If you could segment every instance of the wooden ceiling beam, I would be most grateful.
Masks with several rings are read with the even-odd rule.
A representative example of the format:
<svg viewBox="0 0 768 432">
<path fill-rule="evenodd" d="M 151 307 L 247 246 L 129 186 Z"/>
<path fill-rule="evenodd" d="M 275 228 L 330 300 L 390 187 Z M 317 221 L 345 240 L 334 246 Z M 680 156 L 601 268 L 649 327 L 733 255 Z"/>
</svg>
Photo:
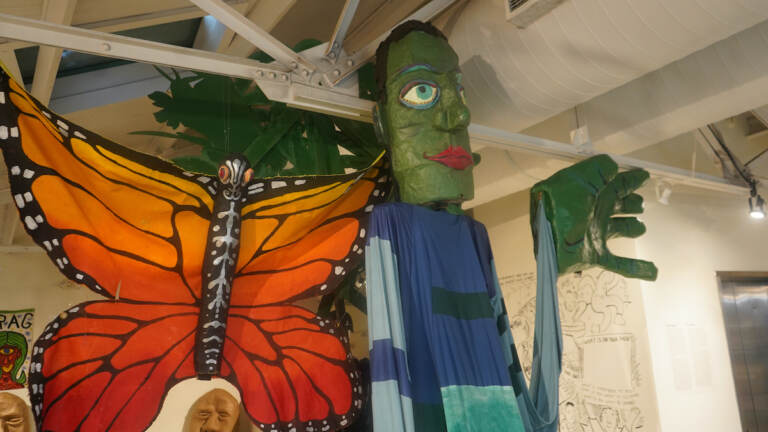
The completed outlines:
<svg viewBox="0 0 768 432">
<path fill-rule="evenodd" d="M 113 33 L 121 31 L 193 19 L 200 18 L 207 14 L 196 6 L 190 6 L 188 7 L 171 9 L 130 16 L 75 25 L 73 27 L 97 31 L 107 33 Z M 0 50 L 13 50 L 28 47 L 36 45 L 28 42 L 0 38 Z M 242 11 L 246 10 L 250 2 L 246 0 L 228 0 L 225 2 L 238 10 Z"/>
<path fill-rule="evenodd" d="M 41 46 L 38 54 L 31 94 L 44 104 L 49 103 L 61 58 L 62 48 L 47 46 Z M 71 24 L 77 2 L 77 0 L 48 0 L 44 2 L 41 20 L 57 24 L 67 25 Z"/>
<path fill-rule="evenodd" d="M 13 49 L 5 48 L 0 44 L 0 62 L 2 62 L 8 70 L 13 78 L 20 82 L 21 80 L 21 74 L 17 59 L 15 53 Z"/>
<path fill-rule="evenodd" d="M 246 16 L 251 21 L 256 25 L 267 32 L 271 32 L 284 17 L 292 7 L 296 4 L 296 0 L 259 0 Z M 222 53 L 238 57 L 247 57 L 254 53 L 257 49 L 255 46 L 239 35 L 232 33 L 230 37 L 231 41 L 226 47 L 222 49 Z"/>
</svg>

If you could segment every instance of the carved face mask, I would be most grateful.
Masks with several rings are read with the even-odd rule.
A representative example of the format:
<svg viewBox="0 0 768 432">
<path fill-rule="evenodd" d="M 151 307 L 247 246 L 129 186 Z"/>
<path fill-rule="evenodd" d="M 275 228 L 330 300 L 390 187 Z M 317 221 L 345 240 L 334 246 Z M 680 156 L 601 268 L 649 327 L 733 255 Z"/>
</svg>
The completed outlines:
<svg viewBox="0 0 768 432">
<path fill-rule="evenodd" d="M 473 183 L 472 170 L 474 163 L 470 148 L 467 128 L 470 121 L 470 112 L 465 102 L 457 56 L 446 40 L 416 30 L 389 46 L 387 61 L 386 102 L 377 108 L 378 124 L 379 131 L 391 151 L 394 175 L 398 183 L 401 201 L 421 205 L 457 203 L 473 198 Z"/>
<path fill-rule="evenodd" d="M 0 432 L 30 432 L 31 424 L 29 420 L 26 405 L 22 399 L 10 393 L 0 393 Z"/>
<path fill-rule="evenodd" d="M 237 400 L 224 390 L 219 389 L 215 389 L 207 393 L 197 400 L 188 413 L 188 420 L 185 432 L 232 432 L 236 426 L 239 414 L 239 406 Z"/>
</svg>

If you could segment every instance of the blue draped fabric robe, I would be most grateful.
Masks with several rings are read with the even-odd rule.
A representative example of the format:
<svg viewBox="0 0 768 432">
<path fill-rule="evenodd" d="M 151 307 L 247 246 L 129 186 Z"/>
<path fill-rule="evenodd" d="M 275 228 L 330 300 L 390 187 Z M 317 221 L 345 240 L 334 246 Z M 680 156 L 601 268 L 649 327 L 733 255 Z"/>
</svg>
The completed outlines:
<svg viewBox="0 0 768 432">
<path fill-rule="evenodd" d="M 532 384 L 529 392 L 516 353 L 485 227 L 472 219 L 402 203 L 378 205 L 372 213 L 366 253 L 366 269 L 374 426 L 375 431 L 397 432 L 466 431 L 555 431 L 557 426 L 557 380 L 560 371 L 561 343 L 556 291 L 557 266 L 549 223 L 541 216 L 539 236 L 537 307 Z"/>
</svg>

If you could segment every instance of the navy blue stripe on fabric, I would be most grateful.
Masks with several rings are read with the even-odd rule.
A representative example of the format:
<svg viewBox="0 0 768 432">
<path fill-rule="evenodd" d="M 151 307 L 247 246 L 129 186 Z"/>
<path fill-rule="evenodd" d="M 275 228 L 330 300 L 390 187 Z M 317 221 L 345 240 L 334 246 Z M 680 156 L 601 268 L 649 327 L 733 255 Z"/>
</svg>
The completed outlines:
<svg viewBox="0 0 768 432">
<path fill-rule="evenodd" d="M 404 351 L 400 349 L 394 348 L 390 339 L 373 340 L 373 346 L 370 351 L 371 365 L 371 380 L 375 382 L 380 382 L 394 380 L 398 382 L 401 395 L 412 398 L 410 384 L 407 373 L 407 366 L 406 355 Z"/>
</svg>

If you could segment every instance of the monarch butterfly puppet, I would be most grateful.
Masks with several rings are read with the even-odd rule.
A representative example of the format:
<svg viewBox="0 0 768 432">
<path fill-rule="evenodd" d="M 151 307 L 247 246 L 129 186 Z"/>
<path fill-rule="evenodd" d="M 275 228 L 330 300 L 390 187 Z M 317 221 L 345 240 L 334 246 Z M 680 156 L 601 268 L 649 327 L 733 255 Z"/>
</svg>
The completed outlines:
<svg viewBox="0 0 768 432">
<path fill-rule="evenodd" d="M 247 413 L 262 430 L 324 431 L 349 425 L 362 407 L 362 386 L 347 349 L 348 339 L 340 327 L 291 302 L 331 291 L 362 256 L 368 214 L 389 185 L 382 158 L 366 171 L 341 175 L 253 179 L 247 160 L 235 155 L 222 163 L 216 177 L 187 172 L 163 160 L 129 150 L 64 120 L 33 99 L 3 71 L 0 77 L 0 145 L 8 168 L 11 191 L 25 228 L 65 276 L 102 295 L 109 300 L 86 302 L 65 311 L 46 327 L 33 348 L 30 370 L 30 398 L 39 431 L 142 431 L 155 419 L 168 390 L 183 379 L 221 377 L 238 387 Z"/>
</svg>

